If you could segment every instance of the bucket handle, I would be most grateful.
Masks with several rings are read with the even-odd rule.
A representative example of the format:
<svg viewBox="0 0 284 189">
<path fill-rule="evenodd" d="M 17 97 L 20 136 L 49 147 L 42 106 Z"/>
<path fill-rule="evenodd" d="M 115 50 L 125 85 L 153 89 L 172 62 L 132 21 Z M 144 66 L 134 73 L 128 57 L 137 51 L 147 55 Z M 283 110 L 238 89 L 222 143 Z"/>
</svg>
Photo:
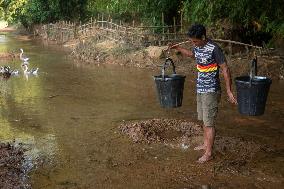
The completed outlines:
<svg viewBox="0 0 284 189">
<path fill-rule="evenodd" d="M 252 85 L 252 81 L 253 79 L 257 74 L 257 58 L 255 55 L 255 58 L 251 61 L 250 72 L 250 80 L 249 87 L 253 86 Z"/>
<path fill-rule="evenodd" d="M 175 67 L 173 60 L 170 58 L 166 58 L 166 60 L 162 67 L 162 77 L 164 81 L 165 71 L 165 70 L 168 66 L 172 65 L 173 73 L 174 74 L 176 74 Z"/>
</svg>

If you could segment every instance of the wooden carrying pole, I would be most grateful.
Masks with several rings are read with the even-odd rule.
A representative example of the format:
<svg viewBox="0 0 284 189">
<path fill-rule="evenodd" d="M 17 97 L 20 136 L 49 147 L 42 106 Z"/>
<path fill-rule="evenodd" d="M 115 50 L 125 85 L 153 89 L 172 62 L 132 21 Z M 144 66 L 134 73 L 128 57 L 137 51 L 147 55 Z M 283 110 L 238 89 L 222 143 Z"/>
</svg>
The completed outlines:
<svg viewBox="0 0 284 189">
<path fill-rule="evenodd" d="M 235 41 L 228 40 L 218 39 L 212 39 L 213 41 L 220 42 L 224 42 L 240 45 L 247 46 L 259 49 L 262 49 L 262 47 L 252 45 L 239 42 Z"/>
<path fill-rule="evenodd" d="M 228 40 L 216 39 L 212 39 L 213 41 L 220 42 L 224 42 L 240 45 L 247 46 L 258 49 L 262 49 L 262 47 L 252 45 L 239 42 L 235 41 Z M 191 41 L 189 40 L 175 44 L 168 48 L 168 49 L 178 46 L 182 44 L 188 43 Z"/>
<path fill-rule="evenodd" d="M 186 40 L 188 41 L 184 41 L 173 45 L 167 48 L 166 50 L 168 50 L 174 47 L 184 44 L 188 43 L 192 40 Z"/>
</svg>

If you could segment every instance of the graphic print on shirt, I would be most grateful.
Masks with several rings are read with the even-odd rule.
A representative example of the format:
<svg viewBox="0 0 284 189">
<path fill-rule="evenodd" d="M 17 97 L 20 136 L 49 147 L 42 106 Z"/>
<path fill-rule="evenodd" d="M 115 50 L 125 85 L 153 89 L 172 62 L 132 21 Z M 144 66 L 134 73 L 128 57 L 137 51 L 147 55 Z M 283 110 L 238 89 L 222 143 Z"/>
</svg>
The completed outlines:
<svg viewBox="0 0 284 189">
<path fill-rule="evenodd" d="M 215 92 L 219 90 L 220 90 L 219 71 L 219 66 L 217 62 L 215 60 L 213 55 L 215 54 L 213 53 L 214 49 L 216 50 L 220 50 L 215 48 L 218 46 L 213 43 L 214 42 L 208 41 L 208 43 L 203 47 L 194 47 L 194 49 L 193 49 L 197 65 L 198 74 L 197 83 L 197 93 L 202 93 Z M 224 55 L 220 52 L 222 56 Z"/>
</svg>

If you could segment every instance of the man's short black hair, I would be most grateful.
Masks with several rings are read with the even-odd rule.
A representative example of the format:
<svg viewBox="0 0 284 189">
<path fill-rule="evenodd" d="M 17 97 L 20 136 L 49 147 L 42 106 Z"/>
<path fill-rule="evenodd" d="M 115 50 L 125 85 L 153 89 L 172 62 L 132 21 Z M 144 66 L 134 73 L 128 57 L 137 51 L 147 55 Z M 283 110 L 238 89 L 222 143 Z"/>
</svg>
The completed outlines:
<svg viewBox="0 0 284 189">
<path fill-rule="evenodd" d="M 201 24 L 195 24 L 193 25 L 189 28 L 188 35 L 190 38 L 205 39 L 206 37 L 206 30 L 205 26 L 204 26 Z"/>
</svg>

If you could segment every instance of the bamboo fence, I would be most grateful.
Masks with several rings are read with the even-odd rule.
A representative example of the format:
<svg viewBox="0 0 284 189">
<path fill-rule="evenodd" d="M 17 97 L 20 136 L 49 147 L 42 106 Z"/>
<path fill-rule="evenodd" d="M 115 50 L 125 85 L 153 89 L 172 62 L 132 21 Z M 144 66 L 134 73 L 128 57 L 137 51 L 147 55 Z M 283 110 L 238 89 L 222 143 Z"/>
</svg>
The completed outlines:
<svg viewBox="0 0 284 189">
<path fill-rule="evenodd" d="M 93 36 L 114 40 L 120 42 L 130 43 L 136 45 L 148 46 L 151 45 L 165 45 L 169 43 L 176 43 L 188 40 L 184 28 L 182 20 L 179 21 L 180 25 L 176 24 L 177 22 L 176 18 L 173 18 L 173 25 L 165 25 L 164 19 L 164 15 L 162 15 L 162 26 L 145 26 L 142 24 L 138 25 L 133 21 L 131 25 L 122 24 L 122 21 L 114 22 L 110 16 L 98 15 L 97 18 L 92 18 L 86 23 L 79 23 L 75 24 L 70 22 L 62 21 L 52 24 L 43 25 L 40 29 L 35 32 L 35 34 L 40 35 L 45 39 L 55 41 L 60 44 L 63 44 L 67 42 L 72 40 L 89 38 Z M 229 49 L 229 53 L 232 54 L 232 45 L 240 45 L 245 47 L 248 53 L 250 47 L 251 48 L 261 51 L 264 49 L 261 47 L 255 46 L 234 41 L 218 39 L 212 39 L 219 43 L 225 43 Z"/>
</svg>

